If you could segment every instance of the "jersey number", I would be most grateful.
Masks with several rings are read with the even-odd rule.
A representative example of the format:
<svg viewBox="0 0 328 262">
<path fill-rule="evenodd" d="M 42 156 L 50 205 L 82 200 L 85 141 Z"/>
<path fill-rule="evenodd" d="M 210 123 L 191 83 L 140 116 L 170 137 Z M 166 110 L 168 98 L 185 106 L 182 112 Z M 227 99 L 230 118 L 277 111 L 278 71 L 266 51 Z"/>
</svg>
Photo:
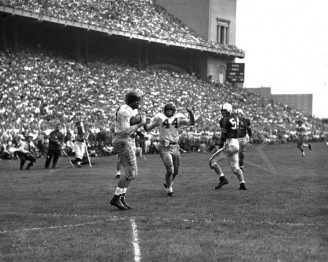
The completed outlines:
<svg viewBox="0 0 328 262">
<path fill-rule="evenodd" d="M 163 127 L 164 125 L 166 129 L 169 129 L 170 128 L 170 124 L 167 118 L 163 123 Z M 178 122 L 177 118 L 175 118 L 172 123 L 172 125 L 176 126 L 174 127 L 177 128 L 178 128 Z"/>
<path fill-rule="evenodd" d="M 239 124 L 238 121 L 239 123 L 238 119 L 230 118 L 229 121 L 231 124 L 231 128 L 232 130 L 236 130 Z"/>
</svg>

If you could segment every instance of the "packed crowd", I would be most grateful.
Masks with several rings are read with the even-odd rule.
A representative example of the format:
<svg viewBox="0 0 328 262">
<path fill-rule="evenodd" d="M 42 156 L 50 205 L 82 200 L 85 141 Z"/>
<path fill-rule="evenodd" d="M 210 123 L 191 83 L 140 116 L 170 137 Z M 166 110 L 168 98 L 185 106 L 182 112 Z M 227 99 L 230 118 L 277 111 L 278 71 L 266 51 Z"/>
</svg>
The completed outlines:
<svg viewBox="0 0 328 262">
<path fill-rule="evenodd" d="M 97 133 L 104 130 L 110 134 L 116 110 L 123 100 L 123 94 L 132 89 L 139 90 L 143 96 L 143 109 L 150 117 L 162 111 L 164 104 L 171 100 L 177 104 L 179 112 L 186 113 L 185 106 L 193 106 L 196 118 L 196 123 L 194 127 L 186 130 L 181 135 L 182 149 L 187 150 L 197 150 L 200 143 L 206 143 L 209 149 L 220 135 L 220 131 L 217 124 L 220 117 L 220 106 L 222 102 L 227 101 L 231 103 L 235 109 L 241 107 L 251 121 L 254 132 L 253 139 L 255 143 L 269 142 L 273 140 L 292 140 L 295 135 L 295 124 L 297 119 L 302 118 L 309 130 L 310 140 L 322 140 L 328 127 L 318 120 L 310 116 L 305 116 L 295 109 L 278 104 L 242 89 L 237 89 L 228 84 L 222 85 L 202 81 L 193 76 L 170 71 L 150 69 L 139 70 L 133 67 L 108 61 L 107 63 L 96 61 L 86 65 L 61 57 L 32 50 L 25 49 L 18 52 L 0 51 L 0 64 L 2 65 L 0 73 L 0 139 L 3 150 L 9 144 L 13 144 L 14 139 L 18 136 L 22 138 L 28 133 L 34 133 L 34 140 L 48 135 L 58 121 L 68 126 L 73 124 L 77 121 L 83 121 L 91 126 L 93 132 Z M 150 141 L 156 142 L 156 132 L 146 135 Z"/>
<path fill-rule="evenodd" d="M 55 1 L 49 0 L 39 1 L 17 0 L 0 0 L 0 5 L 11 7 L 20 10 L 29 11 L 39 15 L 41 20 L 43 16 L 55 17 L 62 20 L 86 24 L 123 32 L 132 32 L 147 37 L 153 37 L 162 40 L 178 43 L 217 49 L 219 51 L 231 51 L 237 54 L 244 55 L 242 50 L 233 45 L 226 45 L 211 41 L 207 41 L 193 30 L 185 25 L 178 19 L 174 16 L 170 14 L 153 0 L 127 0 L 115 1 L 107 0 L 103 1 L 95 0 L 63 0 Z"/>
</svg>

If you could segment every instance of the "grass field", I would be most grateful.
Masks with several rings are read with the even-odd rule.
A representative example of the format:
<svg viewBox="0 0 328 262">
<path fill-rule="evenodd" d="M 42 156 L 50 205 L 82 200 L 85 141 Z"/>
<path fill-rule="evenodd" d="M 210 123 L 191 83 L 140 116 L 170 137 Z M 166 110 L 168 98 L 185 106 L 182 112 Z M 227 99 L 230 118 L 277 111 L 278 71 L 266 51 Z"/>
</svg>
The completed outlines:
<svg viewBox="0 0 328 262">
<path fill-rule="evenodd" d="M 328 146 L 324 143 L 314 143 L 311 151 L 306 151 L 306 157 L 302 158 L 295 144 L 279 145 L 251 146 L 246 153 L 245 176 L 248 191 L 240 191 L 237 179 L 224 160 L 223 167 L 229 183 L 220 190 L 214 189 L 218 182 L 218 178 L 208 165 L 209 153 L 192 153 L 182 154 L 180 173 L 174 183 L 174 197 L 168 198 L 164 190 L 164 169 L 159 155 L 145 155 L 145 159 L 138 157 L 139 175 L 128 191 L 127 201 L 134 209 L 127 211 L 120 211 L 110 205 L 109 201 L 117 185 L 115 177 L 116 157 L 93 158 L 95 165 L 91 168 L 85 164 L 82 168 L 72 168 L 66 158 L 61 158 L 57 169 L 43 170 L 44 159 L 39 159 L 33 169 L 20 171 L 18 160 L 0 162 L 0 261 L 289 261 L 328 261 Z"/>
</svg>

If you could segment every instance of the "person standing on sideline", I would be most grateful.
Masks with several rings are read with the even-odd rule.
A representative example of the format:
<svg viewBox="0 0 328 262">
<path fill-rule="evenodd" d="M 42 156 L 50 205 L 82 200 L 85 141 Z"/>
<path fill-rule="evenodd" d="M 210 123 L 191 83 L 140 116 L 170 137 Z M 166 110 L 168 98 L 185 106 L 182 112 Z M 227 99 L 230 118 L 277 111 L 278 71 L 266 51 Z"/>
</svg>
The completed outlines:
<svg viewBox="0 0 328 262">
<path fill-rule="evenodd" d="M 54 130 L 50 132 L 49 137 L 49 142 L 46 160 L 45 163 L 45 169 L 48 169 L 49 166 L 52 160 L 53 160 L 52 164 L 52 168 L 55 169 L 59 158 L 61 154 L 62 146 L 64 142 L 64 136 L 62 132 L 60 131 L 61 127 L 61 123 L 57 123 Z"/>
<path fill-rule="evenodd" d="M 223 158 L 227 158 L 231 168 L 233 172 L 237 177 L 240 183 L 239 190 L 246 190 L 245 182 L 243 172 L 239 166 L 239 142 L 237 138 L 238 127 L 239 125 L 239 120 L 238 116 L 232 113 L 232 105 L 228 103 L 224 103 L 221 107 L 221 111 L 222 117 L 219 122 L 221 130 L 221 136 L 219 144 L 219 150 L 211 156 L 209 163 L 210 167 L 219 175 L 219 184 L 214 189 L 220 189 L 224 185 L 229 183 L 223 172 L 218 162 Z"/>
<path fill-rule="evenodd" d="M 311 144 L 305 144 L 307 129 L 305 125 L 302 120 L 298 120 L 297 122 L 296 131 L 297 137 L 298 135 L 297 142 L 297 148 L 301 151 L 302 157 L 305 157 L 304 147 L 308 147 L 310 151 L 311 150 L 312 150 Z"/>
<path fill-rule="evenodd" d="M 250 119 L 246 118 L 245 117 L 243 112 L 242 109 L 237 109 L 236 112 L 239 119 L 238 135 L 238 139 L 240 148 L 239 149 L 239 164 L 240 168 L 244 173 L 244 153 L 249 144 L 250 141 L 252 141 L 252 132 Z"/>
<path fill-rule="evenodd" d="M 83 161 L 83 158 L 84 156 L 87 152 L 87 142 L 86 142 L 89 136 L 88 127 L 87 129 L 87 124 L 85 124 L 81 121 L 77 121 L 79 122 L 76 122 L 76 133 L 74 145 L 74 149 L 77 167 L 80 168 Z"/>
<path fill-rule="evenodd" d="M 159 129 L 159 139 L 158 150 L 166 170 L 165 178 L 166 182 L 163 186 L 168 189 L 167 195 L 171 197 L 173 194 L 173 186 L 172 188 L 173 181 L 178 174 L 179 170 L 180 162 L 180 148 L 178 143 L 179 141 L 179 128 L 184 125 L 194 126 L 195 120 L 194 115 L 191 108 L 186 108 L 189 115 L 189 119 L 181 113 L 177 113 L 176 107 L 174 103 L 170 102 L 164 106 L 163 113 L 160 113 L 155 116 L 152 121 L 147 121 L 147 124 L 144 125 L 144 130 L 149 131 L 157 126 Z"/>
<path fill-rule="evenodd" d="M 130 185 L 131 181 L 136 177 L 138 173 L 137 166 L 135 148 L 135 141 L 134 134 L 138 129 L 144 125 L 146 121 L 145 116 L 140 114 L 140 122 L 136 124 L 130 124 L 131 118 L 135 116 L 134 109 L 138 109 L 141 101 L 141 97 L 139 93 L 135 91 L 129 91 L 125 96 L 125 104 L 122 105 L 117 109 L 115 119 L 115 135 L 113 141 L 113 151 L 117 153 L 120 163 L 123 167 L 124 171 L 124 175 L 120 176 L 115 192 L 111 200 L 110 199 L 110 204 L 115 206 L 121 210 L 127 210 L 132 208 L 126 203 L 125 198 L 127 190 Z"/>
<path fill-rule="evenodd" d="M 33 134 L 31 133 L 27 135 L 24 142 L 22 142 L 22 143 L 18 149 L 18 156 L 20 159 L 20 170 L 22 170 L 26 161 L 30 161 L 26 168 L 28 171 L 32 165 L 33 166 L 36 161 L 36 156 L 35 151 L 36 153 L 36 147 L 33 142 L 32 140 L 33 138 Z"/>
</svg>

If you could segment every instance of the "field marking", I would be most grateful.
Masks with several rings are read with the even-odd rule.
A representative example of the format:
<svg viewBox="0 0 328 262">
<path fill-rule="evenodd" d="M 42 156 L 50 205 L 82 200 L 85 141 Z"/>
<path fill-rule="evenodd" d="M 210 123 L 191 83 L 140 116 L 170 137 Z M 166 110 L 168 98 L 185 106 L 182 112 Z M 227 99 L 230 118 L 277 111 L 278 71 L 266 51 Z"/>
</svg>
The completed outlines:
<svg viewBox="0 0 328 262">
<path fill-rule="evenodd" d="M 278 173 L 274 166 L 273 166 L 271 162 L 267 157 L 263 150 L 262 149 L 267 145 L 260 145 L 262 146 L 257 146 L 256 149 L 261 157 L 267 165 L 267 167 L 268 167 L 270 171 L 269 172 L 273 174 L 278 175 Z"/>
<path fill-rule="evenodd" d="M 11 214 L 26 216 L 28 215 L 33 216 L 56 217 L 92 218 L 103 218 L 102 220 L 92 221 L 81 223 L 62 225 L 55 226 L 41 227 L 27 228 L 10 230 L 6 230 L 0 231 L 0 234 L 8 234 L 13 233 L 37 231 L 46 230 L 50 230 L 64 228 L 70 228 L 79 227 L 87 225 L 92 225 L 109 222 L 121 220 L 130 220 L 133 233 L 133 243 L 136 259 L 140 259 L 140 249 L 139 244 L 137 227 L 135 221 L 137 219 L 146 220 L 151 218 L 142 216 L 130 218 L 131 217 L 120 217 L 116 216 L 108 217 L 108 215 L 97 215 L 63 214 L 30 214 L 8 213 Z M 327 225 L 316 223 L 295 223 L 289 222 L 263 221 L 249 221 L 245 220 L 237 221 L 225 219 L 218 221 L 217 220 L 201 219 L 193 220 L 195 219 L 182 219 L 183 222 L 190 223 L 205 223 L 210 224 L 214 223 L 231 224 L 241 223 L 246 224 L 261 225 L 265 224 L 273 226 L 286 226 L 295 227 L 318 226 L 325 226 Z M 169 222 L 175 220 L 170 218 L 155 217 L 150 219 L 152 220 L 165 221 Z M 5 213 L 0 213 L 1 216 Z"/>
<path fill-rule="evenodd" d="M 131 218 L 130 220 L 132 229 L 133 239 L 134 258 L 134 260 L 135 262 L 139 262 L 141 259 L 141 255 L 139 243 L 139 240 L 137 226 L 135 222 L 135 218 Z"/>
<path fill-rule="evenodd" d="M 64 225 L 56 226 L 41 227 L 27 228 L 12 230 L 8 230 L 0 231 L 0 234 L 15 233 L 24 232 L 39 231 L 44 230 L 48 230 L 64 228 L 70 228 L 79 227 L 87 225 L 92 225 L 106 222 L 113 221 L 113 219 L 107 219 L 105 220 L 93 221 L 89 222 L 73 224 Z"/>
<path fill-rule="evenodd" d="M 245 163 L 249 165 L 257 168 L 261 170 L 263 170 L 267 172 L 272 174 L 277 175 L 277 173 L 271 170 L 257 164 L 249 161 L 244 161 Z"/>
</svg>

